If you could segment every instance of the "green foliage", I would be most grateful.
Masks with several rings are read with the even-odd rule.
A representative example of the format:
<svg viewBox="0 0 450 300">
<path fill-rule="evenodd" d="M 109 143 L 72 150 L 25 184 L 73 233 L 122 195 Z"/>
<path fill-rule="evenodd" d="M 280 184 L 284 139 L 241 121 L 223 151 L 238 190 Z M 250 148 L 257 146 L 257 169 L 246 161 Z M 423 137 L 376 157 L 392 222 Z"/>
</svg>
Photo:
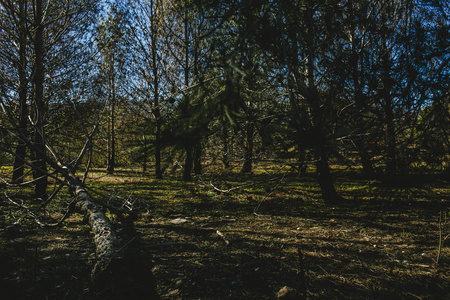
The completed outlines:
<svg viewBox="0 0 450 300">
<path fill-rule="evenodd" d="M 92 137 L 93 165 L 102 167 L 113 144 L 117 145 L 118 164 L 145 165 L 156 160 L 158 151 L 167 170 L 185 167 L 186 159 L 193 148 L 202 149 L 203 166 L 221 159 L 226 167 L 231 162 L 257 163 L 259 159 L 284 157 L 296 160 L 295 165 L 316 162 L 320 156 L 329 163 L 335 158 L 349 166 L 359 165 L 373 170 L 372 176 L 384 174 L 389 163 L 397 174 L 444 171 L 448 163 L 449 144 L 448 75 L 448 49 L 449 25 L 446 11 L 430 4 L 402 1 L 385 1 L 369 3 L 362 1 L 338 2 L 244 0 L 240 1 L 153 1 L 138 3 L 113 1 L 97 16 L 97 1 L 84 1 L 79 5 L 60 6 L 58 1 L 49 3 L 50 21 L 45 31 L 48 47 L 45 84 L 47 138 L 64 161 L 72 161 L 86 143 L 87 135 L 98 124 L 98 132 Z M 2 9 L 1 59 L 2 65 L 0 82 L 5 103 L 18 119 L 17 91 L 14 83 L 18 80 L 17 56 L 10 38 L 17 44 L 17 25 L 11 12 L 18 7 L 11 6 L 12 10 Z M 18 141 L 13 127 L 2 110 L 0 138 L 3 149 L 14 149 Z M 10 164 L 12 157 L 1 152 L 2 164 Z M 36 115 L 27 116 L 29 130 Z M 27 81 L 31 79 L 32 70 L 26 66 Z M 27 86 L 28 99 L 33 91 Z M 57 16 L 74 16 L 66 20 Z M 27 56 L 32 45 L 27 43 Z M 65 7 L 72 14 L 63 14 Z"/>
</svg>

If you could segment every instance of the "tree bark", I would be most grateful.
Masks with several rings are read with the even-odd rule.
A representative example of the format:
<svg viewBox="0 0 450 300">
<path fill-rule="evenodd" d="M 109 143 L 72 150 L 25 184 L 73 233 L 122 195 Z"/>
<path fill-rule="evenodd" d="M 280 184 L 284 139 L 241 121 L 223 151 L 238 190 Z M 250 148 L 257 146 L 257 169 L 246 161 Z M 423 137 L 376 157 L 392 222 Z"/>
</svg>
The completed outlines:
<svg viewBox="0 0 450 300">
<path fill-rule="evenodd" d="M 162 179 L 163 177 L 161 166 L 161 130 L 162 124 L 160 107 L 159 98 L 159 78 L 157 60 L 157 51 L 158 53 L 157 44 L 157 27 L 155 23 L 155 19 L 156 13 L 154 6 L 155 4 L 153 0 L 150 3 L 151 7 L 150 10 L 152 15 L 151 16 L 151 49 L 152 63 L 153 83 L 154 87 L 153 91 L 154 99 L 154 108 L 153 113 L 155 117 L 156 121 L 155 146 L 155 175 L 157 179 Z"/>
<path fill-rule="evenodd" d="M 116 96 L 115 77 L 114 62 L 113 58 L 112 68 L 112 72 L 110 82 L 111 95 L 109 101 L 110 99 L 110 109 L 109 132 L 108 149 L 107 172 L 109 174 L 113 174 L 115 169 L 115 143 L 116 145 L 115 138 L 115 116 Z"/>
<path fill-rule="evenodd" d="M 308 165 L 306 159 L 306 152 L 303 145 L 299 142 L 298 145 L 298 171 L 300 176 L 305 175 Z"/>
<path fill-rule="evenodd" d="M 35 197 L 43 200 L 47 200 L 47 187 L 48 181 L 46 159 L 46 151 L 44 133 L 44 127 L 46 108 L 44 97 L 44 56 L 43 23 L 43 5 L 42 0 L 35 0 L 34 6 L 35 10 L 34 28 L 35 32 L 34 37 L 34 73 L 32 78 L 33 92 L 35 108 L 35 112 L 34 153 L 36 161 L 35 164 L 36 167 L 33 171 L 33 176 L 36 182 L 34 191 Z"/>
<path fill-rule="evenodd" d="M 312 139 L 316 157 L 316 166 L 318 175 L 318 179 L 321 189 L 324 201 L 328 203 L 338 203 L 342 198 L 335 189 L 328 162 L 328 153 L 329 154 L 325 129 L 326 124 L 323 117 L 323 112 L 320 106 L 320 96 L 315 81 L 315 57 L 314 36 L 315 32 L 314 23 L 314 1 L 310 0 L 307 2 L 307 6 L 305 17 L 307 32 L 307 50 L 306 69 L 307 81 L 306 100 L 309 107 L 309 113 L 310 115 Z"/>
<path fill-rule="evenodd" d="M 189 25 L 187 5 L 187 1 L 185 0 L 184 3 L 184 21 L 183 19 L 184 27 L 184 39 L 185 47 L 184 51 L 185 59 L 183 69 L 184 67 L 184 84 L 186 88 L 189 87 L 190 61 L 190 50 Z M 189 136 L 185 139 L 184 146 L 186 155 L 183 173 L 183 181 L 191 181 L 192 179 L 191 174 L 193 165 L 192 144 L 192 139 L 191 132 L 187 132 Z M 184 97 L 182 105 L 182 119 L 189 124 L 190 119 L 190 115 L 189 111 L 190 107 L 190 98 L 188 94 L 190 92 L 185 91 Z"/>
<path fill-rule="evenodd" d="M 145 266 L 145 263 L 140 260 L 138 253 L 129 252 L 123 251 L 122 242 L 113 227 L 110 221 L 101 210 L 90 195 L 83 187 L 80 182 L 76 177 L 69 173 L 69 179 L 73 194 L 77 200 L 76 206 L 84 215 L 93 232 L 96 256 L 96 262 L 91 273 L 91 279 L 94 285 L 94 290 L 98 298 L 111 299 L 159 299 L 156 289 L 156 284 L 151 270 L 151 266 Z"/>
<path fill-rule="evenodd" d="M 320 185 L 323 198 L 325 202 L 331 204 L 335 203 L 339 203 L 342 198 L 337 192 L 334 186 L 333 179 L 331 175 L 329 166 L 328 159 L 327 151 L 322 148 L 321 144 L 316 150 L 316 164 L 318 179 Z"/>
<path fill-rule="evenodd" d="M 97 281 L 108 268 L 111 262 L 115 259 L 119 258 L 118 250 L 120 246 L 120 242 L 118 237 L 108 218 L 104 214 L 94 202 L 90 195 L 86 191 L 77 181 L 75 181 L 74 194 L 77 199 L 77 207 L 85 216 L 93 232 L 97 261 L 91 274 L 92 280 Z"/>
<path fill-rule="evenodd" d="M 194 147 L 194 172 L 197 176 L 198 175 L 202 174 L 202 146 L 201 141 L 197 141 Z"/>
<path fill-rule="evenodd" d="M 390 74 L 392 66 L 390 55 L 391 52 L 387 45 L 388 34 L 387 29 L 383 24 L 381 29 L 381 47 L 382 53 L 381 57 L 382 79 L 381 97 L 383 101 L 384 109 L 385 140 L 386 154 L 386 175 L 392 176 L 396 174 L 397 170 L 396 145 L 396 137 L 394 119 L 394 111 L 392 95 L 391 96 L 392 91 L 393 81 Z M 383 20 L 385 17 L 383 14 Z"/>
<path fill-rule="evenodd" d="M 244 173 L 251 173 L 252 171 L 253 159 L 253 150 L 254 142 L 253 144 L 254 128 L 254 124 L 250 121 L 249 120 L 247 126 L 246 131 L 245 143 L 244 156 L 244 164 L 243 164 L 241 172 Z"/>
<path fill-rule="evenodd" d="M 18 66 L 19 82 L 19 107 L 20 111 L 19 118 L 19 128 L 25 135 L 27 132 L 27 121 L 28 117 L 27 96 L 28 83 L 26 71 L 27 61 L 26 54 L 27 34 L 26 13 L 25 0 L 20 0 L 19 3 L 18 23 L 19 31 L 19 62 Z M 14 166 L 12 178 L 13 183 L 23 183 L 24 167 L 24 160 L 26 156 L 26 144 L 23 139 L 19 138 L 18 144 L 16 148 L 16 153 L 17 155 L 14 162 Z"/>
<path fill-rule="evenodd" d="M 359 65 L 361 65 L 359 51 L 358 47 L 364 47 L 359 45 L 361 40 L 357 37 L 356 22 L 351 22 L 351 41 L 350 72 L 354 90 L 354 99 L 358 113 L 355 113 L 356 125 L 361 128 L 367 128 L 363 117 L 367 104 L 367 99 L 364 95 L 363 90 L 364 75 L 363 70 L 365 69 Z M 369 177 L 373 178 L 376 174 L 371 161 L 371 158 L 367 149 L 366 142 L 363 137 L 359 137 L 354 141 L 357 148 L 364 174 Z M 350 16 L 351 20 L 357 20 L 354 11 L 354 4 L 352 0 L 349 3 Z"/>
<path fill-rule="evenodd" d="M 385 117 L 385 121 L 386 121 L 385 125 L 386 137 L 386 174 L 391 176 L 396 174 L 397 170 L 396 144 L 396 137 L 394 123 L 394 118 L 392 108 L 392 101 L 388 95 L 386 100 Z"/>
<path fill-rule="evenodd" d="M 356 146 L 361 160 L 361 162 L 363 169 L 364 174 L 370 178 L 375 178 L 376 174 L 375 170 L 371 161 L 371 158 L 365 146 L 363 145 L 364 141 L 355 141 Z"/>
<path fill-rule="evenodd" d="M 188 144 L 190 143 L 186 143 L 185 148 L 186 155 L 183 173 L 183 180 L 186 181 L 191 181 L 192 179 L 191 174 L 193 166 L 193 163 L 192 146 Z"/>
<path fill-rule="evenodd" d="M 221 136 L 222 142 L 222 153 L 221 158 L 223 166 L 225 169 L 229 169 L 230 167 L 229 156 L 228 137 L 228 133 L 225 122 L 223 120 L 222 123 L 222 132 Z"/>
<path fill-rule="evenodd" d="M 157 108 L 157 113 L 155 114 L 156 120 L 156 125 L 155 146 L 155 175 L 157 179 L 162 179 L 163 175 L 161 165 L 161 129 L 162 125 L 161 118 L 159 110 L 159 108 Z M 158 102 L 154 101 L 156 102 L 154 103 L 160 103 Z M 154 97 L 157 98 L 157 96 Z"/>
<path fill-rule="evenodd" d="M 145 128 L 144 130 L 143 137 L 143 152 L 142 167 L 142 171 L 145 172 L 146 172 L 147 168 L 147 141 L 145 132 Z"/>
</svg>

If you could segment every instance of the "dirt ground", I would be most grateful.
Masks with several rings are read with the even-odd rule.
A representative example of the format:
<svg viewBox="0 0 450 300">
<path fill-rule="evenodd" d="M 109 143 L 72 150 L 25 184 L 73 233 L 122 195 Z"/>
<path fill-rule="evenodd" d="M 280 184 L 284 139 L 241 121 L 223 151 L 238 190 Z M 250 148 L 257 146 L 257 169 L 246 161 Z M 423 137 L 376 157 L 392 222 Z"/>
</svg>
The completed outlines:
<svg viewBox="0 0 450 300">
<path fill-rule="evenodd" d="M 450 255 L 449 240 L 450 226 L 448 220 L 450 187 L 449 182 L 440 177 L 413 178 L 392 184 L 362 178 L 349 174 L 336 181 L 336 187 L 346 200 L 341 205 L 329 206 L 320 201 L 320 190 L 312 175 L 303 177 L 266 172 L 250 175 L 228 174 L 204 176 L 191 183 L 183 183 L 174 178 L 161 181 L 139 178 L 125 172 L 95 180 L 97 189 L 108 190 L 118 196 L 130 198 L 141 207 L 142 213 L 135 226 L 139 236 L 139 254 L 143 262 L 153 269 L 161 299 L 275 299 L 280 288 L 287 286 L 311 299 L 450 299 Z M 88 299 L 93 296 L 90 290 L 89 275 L 95 259 L 89 228 L 76 213 L 57 229 L 40 229 L 30 220 L 19 217 L 3 197 L 0 206 L 0 288 L 3 299 Z M 5 228 L 18 220 L 22 225 L 14 230 Z M 132 238 L 124 236 L 124 245 Z"/>
</svg>

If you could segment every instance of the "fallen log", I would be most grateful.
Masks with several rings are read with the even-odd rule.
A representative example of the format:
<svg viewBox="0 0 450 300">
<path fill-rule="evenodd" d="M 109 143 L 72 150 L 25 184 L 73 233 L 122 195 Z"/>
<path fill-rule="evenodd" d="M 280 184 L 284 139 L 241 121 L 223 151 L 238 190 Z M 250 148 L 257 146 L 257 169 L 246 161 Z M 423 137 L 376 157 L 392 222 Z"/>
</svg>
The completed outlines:
<svg viewBox="0 0 450 300">
<path fill-rule="evenodd" d="M 70 169 L 63 165 L 55 154 L 55 167 L 60 171 L 69 187 L 70 191 L 75 198 L 76 202 L 75 207 L 79 209 L 84 215 L 93 233 L 93 238 L 95 246 L 96 258 L 96 262 L 91 273 L 91 278 L 93 285 L 93 290 L 97 299 L 159 299 L 156 289 L 156 282 L 148 262 L 142 262 L 137 254 L 136 240 L 133 247 L 121 241 L 110 221 L 100 208 L 94 198 L 90 195 L 81 182 Z M 122 247 L 121 244 L 127 245 Z"/>
<path fill-rule="evenodd" d="M 119 257 L 118 250 L 120 246 L 120 241 L 110 221 L 95 203 L 89 194 L 80 186 L 75 187 L 76 208 L 83 213 L 91 228 L 94 236 L 93 238 L 94 242 L 97 261 L 91 274 L 92 280 L 95 282 L 101 271 L 107 269 L 108 264 L 114 259 Z"/>
<path fill-rule="evenodd" d="M 96 256 L 96 262 L 91 273 L 91 278 L 93 285 L 93 291 L 97 299 L 159 299 L 156 289 L 156 284 L 150 267 L 140 260 L 136 252 L 129 249 L 133 247 L 130 242 L 124 244 L 118 236 L 113 226 L 110 221 L 87 191 L 83 187 L 77 178 L 71 176 L 71 182 L 72 192 L 76 198 L 76 207 L 85 217 L 92 230 Z M 135 236 L 132 241 L 136 240 Z"/>
</svg>

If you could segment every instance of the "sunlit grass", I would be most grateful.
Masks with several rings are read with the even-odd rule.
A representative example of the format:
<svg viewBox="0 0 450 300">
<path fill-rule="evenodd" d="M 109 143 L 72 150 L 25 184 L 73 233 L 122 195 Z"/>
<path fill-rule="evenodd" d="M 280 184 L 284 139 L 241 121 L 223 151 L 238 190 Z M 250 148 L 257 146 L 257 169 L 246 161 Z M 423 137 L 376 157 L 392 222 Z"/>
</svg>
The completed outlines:
<svg viewBox="0 0 450 300">
<path fill-rule="evenodd" d="M 192 182 L 181 182 L 181 171 L 167 172 L 162 180 L 155 180 L 150 164 L 149 172 L 141 172 L 140 168 L 120 168 L 112 175 L 107 175 L 104 169 L 93 169 L 85 183 L 93 197 L 103 201 L 114 197 L 134 201 L 140 214 L 135 224 L 141 238 L 142 260 L 155 260 L 154 272 L 159 280 L 158 288 L 162 296 L 176 289 L 189 297 L 209 299 L 218 293 L 225 295 L 239 295 L 236 290 L 262 299 L 285 285 L 296 286 L 299 267 L 297 248 L 303 250 L 308 286 L 308 297 L 312 299 L 332 298 L 339 291 L 339 298 L 377 298 L 382 290 L 387 295 L 394 293 L 401 298 L 415 297 L 430 298 L 443 295 L 442 290 L 448 287 L 448 276 L 438 270 L 447 267 L 450 260 L 448 245 L 442 248 L 439 266 L 435 262 L 438 246 L 439 212 L 444 210 L 450 189 L 446 181 L 416 179 L 412 182 L 389 184 L 373 179 L 366 179 L 355 169 L 334 168 L 336 190 L 344 197 L 343 203 L 331 206 L 323 202 L 313 166 L 309 168 L 306 175 L 300 176 L 283 163 L 257 162 L 253 174 L 242 174 L 237 166 L 232 170 L 206 168 L 203 175 L 194 176 Z M 57 268 L 51 270 L 45 267 L 52 262 L 56 265 L 73 257 L 85 263 L 76 265 L 88 275 L 90 270 L 87 264 L 95 258 L 89 235 L 89 227 L 82 222 L 82 216 L 75 214 L 55 232 L 38 231 L 29 242 L 39 245 L 39 274 L 53 274 Z M 70 198 L 66 187 L 52 203 L 52 218 L 56 220 Z M 29 249 L 26 256 L 16 260 L 18 271 L 25 278 L 27 257 L 33 257 L 34 246 L 27 244 L 20 247 Z M 32 187 L 7 191 L 13 195 L 32 195 Z M 111 211 L 106 210 L 107 215 L 119 229 L 120 222 Z M 10 242 L 2 251 L 11 252 L 14 246 Z M 198 291 L 207 280 L 210 289 Z M 182 224 L 173 224 L 176 219 L 184 220 Z M 266 286 L 265 290 L 258 289 L 262 282 Z M 238 287 L 232 287 L 230 282 L 237 282 Z M 410 286 L 421 287 L 414 290 Z M 217 235 L 218 230 L 224 237 Z M 33 227 L 30 222 L 25 225 Z"/>
</svg>

